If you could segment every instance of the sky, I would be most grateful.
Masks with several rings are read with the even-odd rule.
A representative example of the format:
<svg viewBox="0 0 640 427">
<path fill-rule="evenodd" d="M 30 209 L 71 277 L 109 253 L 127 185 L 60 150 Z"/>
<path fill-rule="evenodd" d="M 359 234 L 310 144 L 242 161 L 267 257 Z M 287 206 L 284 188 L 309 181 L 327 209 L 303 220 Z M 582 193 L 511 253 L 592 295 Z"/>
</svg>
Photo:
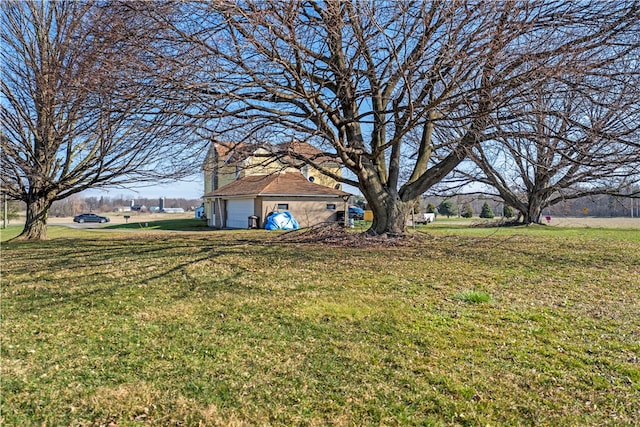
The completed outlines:
<svg viewBox="0 0 640 427">
<path fill-rule="evenodd" d="M 172 184 L 154 185 L 142 187 L 135 187 L 131 186 L 127 188 L 106 188 L 86 190 L 80 194 L 84 197 L 98 197 L 102 196 L 112 198 L 118 198 L 122 197 L 126 200 L 144 199 L 165 198 L 180 198 L 189 200 L 194 199 L 201 199 L 204 193 L 204 184 L 202 175 L 197 175 L 186 181 L 178 181 Z M 347 185 L 345 185 L 344 190 L 355 195 L 361 195 L 358 188 Z"/>
<path fill-rule="evenodd" d="M 129 186 L 126 188 L 119 187 L 115 188 L 109 188 L 93 189 L 82 192 L 82 196 L 87 197 L 98 197 L 102 196 L 112 198 L 118 198 L 122 196 L 125 200 L 140 198 L 150 199 L 163 197 L 168 198 L 197 199 L 201 199 L 204 193 L 204 185 L 202 175 L 192 177 L 189 181 L 178 181 L 171 184 L 155 185 L 140 187 Z"/>
</svg>

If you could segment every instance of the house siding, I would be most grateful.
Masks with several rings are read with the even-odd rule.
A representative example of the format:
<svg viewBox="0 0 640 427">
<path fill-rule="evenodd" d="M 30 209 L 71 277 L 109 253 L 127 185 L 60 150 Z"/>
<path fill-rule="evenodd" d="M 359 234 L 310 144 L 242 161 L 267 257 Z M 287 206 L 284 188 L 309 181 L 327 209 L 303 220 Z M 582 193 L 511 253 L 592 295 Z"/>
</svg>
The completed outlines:
<svg viewBox="0 0 640 427">
<path fill-rule="evenodd" d="M 254 215 L 258 216 L 258 228 L 264 228 L 265 219 L 271 212 L 278 211 L 277 206 L 280 204 L 288 204 L 288 210 L 298 222 L 301 227 L 307 227 L 326 222 L 333 222 L 337 221 L 337 212 L 344 210 L 344 201 L 339 197 L 308 197 L 286 196 L 279 197 L 267 196 L 260 196 L 254 199 Z M 211 199 L 210 203 L 213 216 L 209 217 L 209 225 L 218 229 L 228 228 L 229 223 L 228 200 L 222 199 Z M 242 224 L 241 228 L 245 228 L 244 224 L 248 224 L 248 217 L 235 218 L 235 224 Z M 333 204 L 336 208 L 332 210 L 327 209 L 327 204 Z"/>
<path fill-rule="evenodd" d="M 215 187 L 212 191 L 216 190 L 236 180 L 236 166 L 220 166 L 218 169 L 217 181 L 217 185 Z"/>
<path fill-rule="evenodd" d="M 321 174 L 318 170 L 307 165 L 305 165 L 301 170 L 302 174 L 308 179 L 313 176 L 313 182 L 320 185 L 333 189 L 342 187 L 340 183 L 334 179 L 329 176 Z M 341 168 L 337 165 L 333 166 L 325 165 L 325 169 L 330 172 L 336 175 L 341 176 Z"/>
<path fill-rule="evenodd" d="M 325 222 L 332 222 L 337 221 L 337 211 L 344 210 L 344 202 L 341 197 L 306 197 L 286 196 L 280 197 L 264 196 L 258 198 L 260 205 L 260 227 L 263 227 L 265 218 L 272 212 L 277 210 L 278 204 L 288 204 L 289 208 L 288 210 L 295 218 L 301 227 L 307 227 Z M 336 204 L 336 210 L 327 210 L 327 204 Z"/>
</svg>

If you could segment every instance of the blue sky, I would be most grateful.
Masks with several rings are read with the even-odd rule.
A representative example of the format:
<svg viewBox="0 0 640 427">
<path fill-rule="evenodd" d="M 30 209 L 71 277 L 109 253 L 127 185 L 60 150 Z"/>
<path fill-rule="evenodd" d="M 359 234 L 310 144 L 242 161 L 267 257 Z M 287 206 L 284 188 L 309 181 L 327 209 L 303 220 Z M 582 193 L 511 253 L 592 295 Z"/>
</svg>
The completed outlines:
<svg viewBox="0 0 640 427">
<path fill-rule="evenodd" d="M 82 196 L 89 197 L 98 197 L 103 196 L 112 198 L 116 198 L 122 196 L 126 199 L 145 198 L 158 198 L 162 197 L 169 198 L 198 199 L 202 197 L 204 190 L 203 177 L 199 175 L 191 178 L 187 181 L 179 181 L 170 184 L 154 185 L 150 185 L 142 187 L 138 187 L 131 185 L 125 188 L 121 187 L 93 189 L 82 192 Z"/>
<path fill-rule="evenodd" d="M 204 178 L 202 174 L 197 174 L 183 180 L 168 184 L 149 185 L 139 186 L 131 185 L 124 187 L 100 188 L 83 191 L 80 196 L 89 197 L 98 197 L 103 196 L 111 198 L 118 198 L 122 196 L 125 199 L 148 198 L 158 198 L 162 197 L 169 198 L 196 199 L 201 199 L 204 193 Z M 349 185 L 344 185 L 344 190 L 355 195 L 361 195 L 360 189 Z M 343 173 L 350 175 L 349 171 L 343 170 Z"/>
</svg>

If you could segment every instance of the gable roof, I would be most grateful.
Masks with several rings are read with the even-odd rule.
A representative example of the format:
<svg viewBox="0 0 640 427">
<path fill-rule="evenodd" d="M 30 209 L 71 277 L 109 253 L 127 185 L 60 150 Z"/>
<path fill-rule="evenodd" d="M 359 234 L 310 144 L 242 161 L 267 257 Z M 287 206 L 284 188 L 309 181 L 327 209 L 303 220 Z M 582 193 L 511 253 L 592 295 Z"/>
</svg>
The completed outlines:
<svg viewBox="0 0 640 427">
<path fill-rule="evenodd" d="M 215 143 L 215 149 L 219 160 L 225 163 L 237 163 L 246 159 L 255 153 L 261 146 L 258 145 L 245 143 L 241 142 L 242 143 Z"/>
<path fill-rule="evenodd" d="M 328 196 L 337 196 L 352 195 L 341 190 L 331 188 L 310 182 L 302 174 L 296 173 L 277 173 L 269 175 L 253 175 L 243 177 L 212 192 L 205 194 L 204 197 L 261 196 Z"/>
<path fill-rule="evenodd" d="M 255 154 L 258 150 L 262 149 L 267 152 L 260 156 L 267 158 L 272 156 L 292 165 L 299 166 L 304 162 L 300 158 L 305 158 L 316 163 L 341 163 L 340 158 L 327 155 L 317 148 L 305 142 L 297 141 L 293 141 L 272 146 L 268 144 L 252 144 L 241 142 L 237 143 L 217 142 L 213 142 L 208 152 L 204 164 L 212 164 L 214 158 L 226 164 L 231 164 L 240 163 Z"/>
<path fill-rule="evenodd" d="M 341 158 L 330 156 L 308 143 L 300 141 L 292 141 L 290 142 L 283 143 L 273 147 L 273 151 L 276 155 L 283 156 L 283 160 L 290 163 L 301 163 L 300 156 L 315 163 L 341 163 Z"/>
</svg>

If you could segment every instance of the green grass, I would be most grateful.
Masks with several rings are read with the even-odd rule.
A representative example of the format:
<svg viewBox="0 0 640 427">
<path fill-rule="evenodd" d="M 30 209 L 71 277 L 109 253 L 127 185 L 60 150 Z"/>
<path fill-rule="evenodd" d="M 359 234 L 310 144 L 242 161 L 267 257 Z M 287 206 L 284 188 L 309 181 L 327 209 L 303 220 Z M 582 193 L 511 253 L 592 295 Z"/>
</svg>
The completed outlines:
<svg viewBox="0 0 640 427">
<path fill-rule="evenodd" d="M 640 240 L 622 231 L 520 228 L 502 230 L 433 228 L 403 247 L 338 248 L 282 242 L 266 231 L 165 233 L 143 228 L 133 230 L 77 230 L 51 226 L 50 241 L 2 243 L 1 418 L 6 426 L 55 425 L 351 425 L 637 425 L 640 401 Z M 471 304 L 455 296 L 477 289 L 492 297 L 489 303 Z"/>
<path fill-rule="evenodd" d="M 473 290 L 464 290 L 454 295 L 454 298 L 463 301 L 471 303 L 485 303 L 491 301 L 491 297 L 487 293 L 483 291 Z"/>
<path fill-rule="evenodd" d="M 209 231 L 210 229 L 204 220 L 191 218 L 193 219 L 166 219 L 150 221 L 135 221 L 135 219 L 130 219 L 128 223 L 122 224 L 115 224 L 106 226 L 105 228 L 113 230 L 124 229 L 133 229 L 137 230 L 141 229 L 154 230 L 181 231 Z"/>
<path fill-rule="evenodd" d="M 5 228 L 0 228 L 0 242 L 3 242 L 9 240 L 18 236 L 23 229 L 24 227 L 21 225 L 10 225 Z"/>
</svg>

